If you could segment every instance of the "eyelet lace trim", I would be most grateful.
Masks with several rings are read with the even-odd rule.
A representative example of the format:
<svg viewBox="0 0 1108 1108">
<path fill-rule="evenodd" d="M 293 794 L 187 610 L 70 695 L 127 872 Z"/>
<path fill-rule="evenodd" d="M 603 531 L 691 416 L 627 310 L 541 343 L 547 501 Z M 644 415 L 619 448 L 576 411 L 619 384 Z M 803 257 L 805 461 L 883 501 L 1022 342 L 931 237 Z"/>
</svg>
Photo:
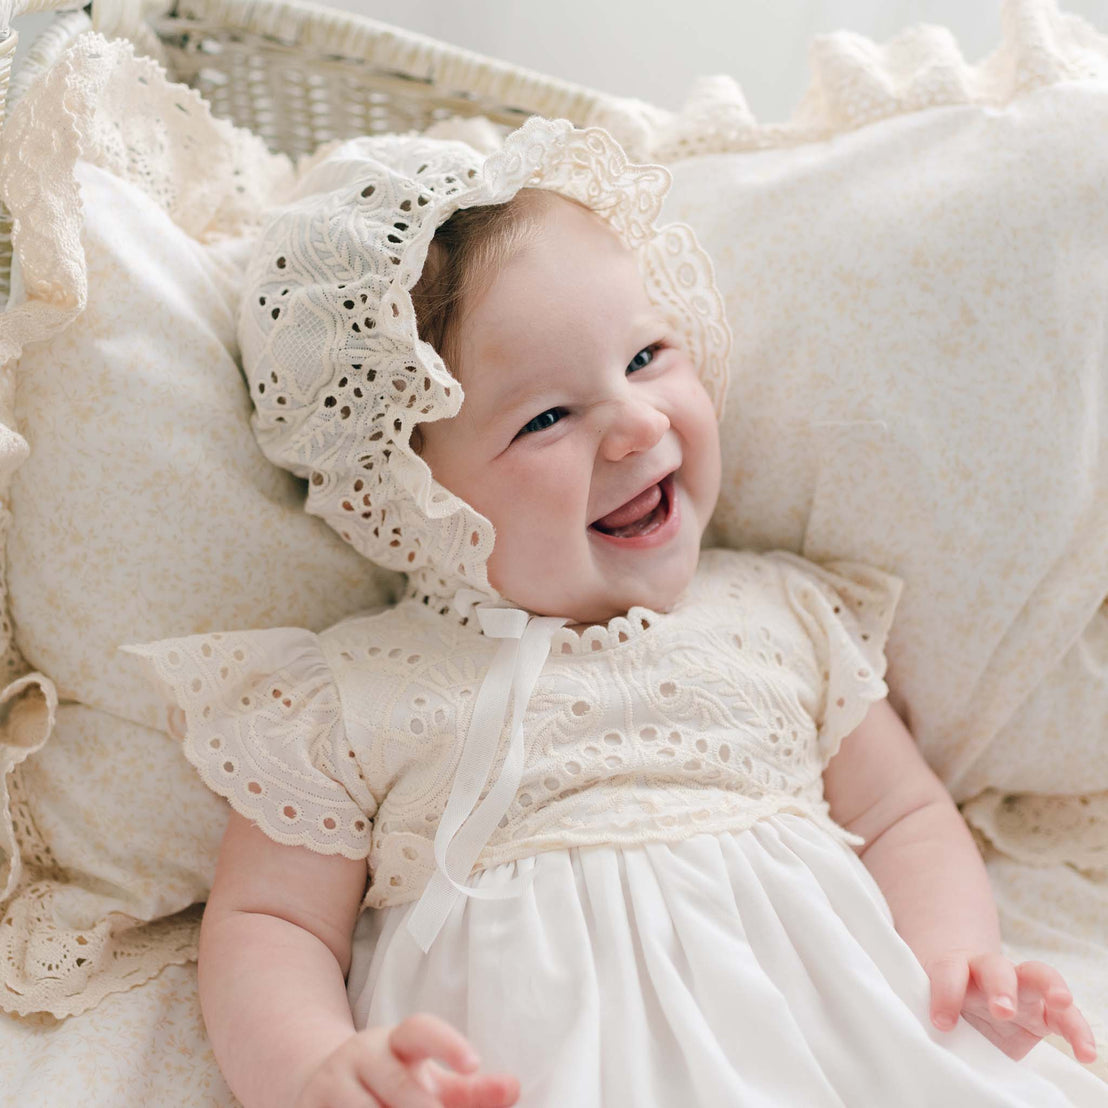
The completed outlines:
<svg viewBox="0 0 1108 1108">
<path fill-rule="evenodd" d="M 626 614 L 615 616 L 606 623 L 589 625 L 581 627 L 567 626 L 555 631 L 551 641 L 551 653 L 560 655 L 583 654 L 616 648 L 641 636 L 663 618 L 663 614 L 643 606 L 633 606 Z M 476 626 L 471 619 L 457 611 L 452 600 L 444 595 L 441 587 L 432 592 L 424 590 L 418 582 L 410 582 L 403 598 L 418 602 L 437 614 L 447 618 L 461 626 Z"/>
<path fill-rule="evenodd" d="M 342 707 L 329 669 L 312 632 L 279 627 L 268 631 L 215 633 L 120 648 L 148 660 L 173 702 L 186 714 L 183 751 L 208 786 L 278 842 L 356 859 L 368 856 L 375 801 L 359 777 L 344 726 Z"/>
</svg>

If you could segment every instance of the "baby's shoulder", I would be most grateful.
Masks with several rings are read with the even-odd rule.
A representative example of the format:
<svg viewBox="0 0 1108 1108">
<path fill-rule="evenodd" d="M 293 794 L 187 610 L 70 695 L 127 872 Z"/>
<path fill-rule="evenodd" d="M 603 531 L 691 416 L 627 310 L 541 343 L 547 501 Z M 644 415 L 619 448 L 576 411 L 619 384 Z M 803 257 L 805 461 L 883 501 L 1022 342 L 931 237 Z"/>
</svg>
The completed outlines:
<svg viewBox="0 0 1108 1108">
<path fill-rule="evenodd" d="M 819 641 L 857 636 L 861 642 L 885 642 L 904 583 L 899 577 L 870 564 L 844 560 L 815 563 L 789 551 L 775 550 L 762 553 L 749 551 L 705 550 L 690 595 L 690 604 L 710 613 L 705 617 L 722 626 L 739 619 L 762 635 L 786 633 Z"/>
<path fill-rule="evenodd" d="M 702 550 L 694 583 L 698 596 L 720 595 L 720 590 L 733 586 L 731 592 L 737 595 L 741 587 L 781 598 L 798 589 L 817 587 L 825 591 L 844 586 L 877 589 L 892 589 L 900 582 L 891 575 L 869 565 L 850 561 L 816 563 L 790 551 L 778 549 L 763 551 L 713 548 Z"/>
<path fill-rule="evenodd" d="M 320 634 L 322 650 L 339 695 L 348 732 L 361 747 L 373 749 L 385 734 L 402 737 L 405 743 L 422 742 L 435 734 L 453 734 L 458 711 L 480 681 L 494 647 L 468 627 L 413 598 L 402 599 L 394 608 L 350 617 Z"/>
</svg>

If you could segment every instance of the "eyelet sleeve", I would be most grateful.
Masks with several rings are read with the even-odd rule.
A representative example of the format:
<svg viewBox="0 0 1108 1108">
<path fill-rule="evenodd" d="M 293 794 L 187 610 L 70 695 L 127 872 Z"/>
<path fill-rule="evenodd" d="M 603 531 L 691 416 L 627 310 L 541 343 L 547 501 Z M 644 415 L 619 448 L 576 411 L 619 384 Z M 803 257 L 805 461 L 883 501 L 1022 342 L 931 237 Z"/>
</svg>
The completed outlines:
<svg viewBox="0 0 1108 1108">
<path fill-rule="evenodd" d="M 169 730 L 182 739 L 183 751 L 207 785 L 276 842 L 356 859 L 368 855 L 375 802 L 358 776 L 353 752 L 348 745 L 338 690 L 316 635 L 303 629 L 281 628 L 267 630 L 205 634 L 120 648 L 145 660 L 160 682 L 171 705 Z"/>
<path fill-rule="evenodd" d="M 838 750 L 843 739 L 861 723 L 871 704 L 887 696 L 885 646 L 903 585 L 902 579 L 863 563 L 840 561 L 817 565 L 794 555 L 778 552 L 773 555 L 783 566 L 785 588 L 791 607 L 812 642 L 821 683 L 815 711 L 819 749 L 825 766 Z"/>
</svg>

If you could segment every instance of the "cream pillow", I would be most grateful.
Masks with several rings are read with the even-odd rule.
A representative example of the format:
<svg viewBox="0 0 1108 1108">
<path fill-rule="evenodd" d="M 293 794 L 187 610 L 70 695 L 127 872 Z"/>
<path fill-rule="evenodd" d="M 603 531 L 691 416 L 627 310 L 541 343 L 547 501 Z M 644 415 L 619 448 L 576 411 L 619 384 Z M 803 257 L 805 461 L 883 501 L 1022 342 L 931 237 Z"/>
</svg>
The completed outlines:
<svg viewBox="0 0 1108 1108">
<path fill-rule="evenodd" d="M 53 678 L 61 696 L 153 728 L 164 724 L 164 702 L 130 660 L 116 653 L 119 644 L 224 627 L 327 626 L 360 607 L 385 603 L 392 578 L 359 556 L 320 521 L 304 514 L 302 483 L 264 459 L 249 428 L 250 400 L 235 359 L 236 286 L 252 243 L 248 236 L 202 244 L 174 225 L 160 205 L 139 187 L 84 161 L 75 167 L 84 206 L 83 240 L 89 281 L 88 303 L 79 321 L 57 336 L 26 351 L 18 364 L 15 418 L 32 452 L 13 478 L 7 575 L 17 643 L 29 663 Z"/>
<path fill-rule="evenodd" d="M 206 896 L 226 813 L 164 732 L 165 707 L 132 659 L 116 652 L 120 644 L 225 627 L 303 626 L 320 630 L 352 612 L 389 603 L 398 577 L 378 570 L 302 509 L 302 484 L 264 459 L 250 433 L 250 400 L 236 363 L 235 318 L 240 265 L 250 248 L 253 221 L 292 179 L 291 167 L 252 138 L 212 119 L 200 100 L 121 44 L 90 36 L 80 41 L 20 104 L 4 135 L 0 182 L 16 218 L 26 295 L 0 319 L 0 343 L 36 320 L 47 322 L 18 358 L 14 423 L 31 450 L 12 478 L 8 581 L 17 644 L 29 664 L 53 680 L 63 702 L 50 740 L 11 775 L 11 796 L 24 873 L 0 925 L 0 1006 L 16 1011 L 76 1012 L 195 953 L 195 911 L 143 929 L 134 924 L 180 912 Z M 26 179 L 31 167 L 40 174 L 37 194 Z M 75 308 L 59 323 L 58 304 Z"/>
<path fill-rule="evenodd" d="M 629 107 L 604 119 L 633 144 L 633 155 L 669 161 L 675 181 L 664 214 L 690 223 L 714 261 L 735 338 L 732 381 L 724 423 L 724 488 L 710 538 L 724 546 L 791 549 L 814 559 L 855 558 L 894 572 L 907 582 L 889 642 L 890 686 L 927 759 L 960 801 L 985 790 L 1075 793 L 1108 789 L 1108 353 L 1108 39 L 1045 3 L 1007 5 L 1005 44 L 977 67 L 965 64 L 948 32 L 920 27 L 883 48 L 848 34 L 831 36 L 813 46 L 814 82 L 800 114 L 787 126 L 757 125 L 729 80 L 705 81 L 680 118 Z"/>
<path fill-rule="evenodd" d="M 637 157 L 670 163 L 675 180 L 665 214 L 690 222 L 714 260 L 735 336 L 732 384 L 724 420 L 724 490 L 709 539 L 731 546 L 786 547 L 815 559 L 854 558 L 894 571 L 907 582 L 888 643 L 890 688 L 928 760 L 959 801 L 985 855 L 1009 958 L 1046 961 L 1064 973 L 1103 1050 L 1095 1071 L 1108 1081 L 1108 934 L 1108 419 L 1108 38 L 1044 0 L 1006 0 L 1003 46 L 975 67 L 967 65 L 947 31 L 915 28 L 882 48 L 843 32 L 812 44 L 813 85 L 798 113 L 785 125 L 759 125 L 727 78 L 705 82 L 680 117 L 628 102 L 598 113 Z"/>
</svg>

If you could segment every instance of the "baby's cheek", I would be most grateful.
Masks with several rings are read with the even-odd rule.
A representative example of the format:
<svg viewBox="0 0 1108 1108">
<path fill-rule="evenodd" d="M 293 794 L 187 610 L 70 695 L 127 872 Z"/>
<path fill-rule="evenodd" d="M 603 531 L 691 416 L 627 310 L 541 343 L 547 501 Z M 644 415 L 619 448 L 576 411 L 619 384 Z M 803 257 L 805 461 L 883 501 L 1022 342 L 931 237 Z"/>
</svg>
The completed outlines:
<svg viewBox="0 0 1108 1108">
<path fill-rule="evenodd" d="M 583 526 L 572 518 L 564 491 L 533 487 L 515 511 L 502 514 L 502 526 L 497 529 L 497 535 L 489 565 L 490 583 L 503 595 L 511 596 L 535 610 L 558 606 L 567 601 L 571 585 L 581 572 L 581 554 L 577 548 L 584 544 Z"/>
<path fill-rule="evenodd" d="M 548 542 L 535 541 L 541 537 L 519 530 L 511 530 L 499 533 L 487 568 L 490 585 L 504 598 L 539 614 L 565 615 L 567 566 L 564 558 L 559 558 Z"/>
</svg>

